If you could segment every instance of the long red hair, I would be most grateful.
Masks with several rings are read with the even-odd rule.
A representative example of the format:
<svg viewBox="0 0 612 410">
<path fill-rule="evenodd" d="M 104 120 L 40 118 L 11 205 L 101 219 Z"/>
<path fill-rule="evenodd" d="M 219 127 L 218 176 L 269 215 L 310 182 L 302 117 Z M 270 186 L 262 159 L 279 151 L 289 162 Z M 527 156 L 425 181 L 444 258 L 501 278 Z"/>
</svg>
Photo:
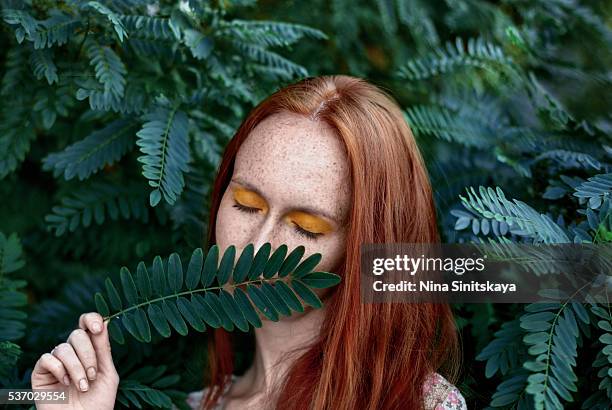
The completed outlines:
<svg viewBox="0 0 612 410">
<path fill-rule="evenodd" d="M 349 216 L 345 256 L 337 272 L 343 279 L 326 301 L 325 317 L 318 340 L 295 360 L 279 393 L 276 410 L 339 409 L 422 409 L 424 404 L 423 385 L 432 372 L 438 371 L 453 383 L 456 379 L 458 366 L 458 338 L 451 310 L 447 304 L 403 303 L 363 304 L 360 299 L 360 245 L 366 243 L 439 243 L 432 191 L 425 166 L 413 136 L 398 106 L 386 92 L 362 79 L 341 75 L 309 78 L 280 89 L 254 108 L 243 122 L 225 150 L 212 193 L 208 243 L 213 244 L 217 212 L 223 194 L 232 176 L 234 163 L 238 150 L 251 131 L 265 118 L 283 110 L 317 119 L 331 126 L 345 145 L 349 163 L 352 188 L 352 208 Z M 209 392 L 202 402 L 202 409 L 211 408 L 215 404 L 234 370 L 230 334 L 222 329 L 216 329 L 209 346 Z"/>
</svg>

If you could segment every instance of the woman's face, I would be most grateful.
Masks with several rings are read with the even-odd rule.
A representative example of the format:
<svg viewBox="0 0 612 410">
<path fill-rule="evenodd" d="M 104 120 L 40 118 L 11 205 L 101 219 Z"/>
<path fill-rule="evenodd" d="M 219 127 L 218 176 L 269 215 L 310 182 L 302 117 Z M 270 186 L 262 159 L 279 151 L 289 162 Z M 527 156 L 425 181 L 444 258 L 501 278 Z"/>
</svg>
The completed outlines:
<svg viewBox="0 0 612 410">
<path fill-rule="evenodd" d="M 346 221 L 348 217 L 351 193 L 348 164 L 343 144 L 327 124 L 292 113 L 284 112 L 270 116 L 259 124 L 247 138 L 237 153 L 232 179 L 221 200 L 216 222 L 216 240 L 221 252 L 231 245 L 236 245 L 238 255 L 247 244 L 253 243 L 256 251 L 266 242 L 271 242 L 273 252 L 280 244 L 286 244 L 290 250 L 299 245 L 304 245 L 307 255 L 320 252 L 323 257 L 316 270 L 327 271 L 334 269 L 344 256 L 346 233 Z"/>
</svg>

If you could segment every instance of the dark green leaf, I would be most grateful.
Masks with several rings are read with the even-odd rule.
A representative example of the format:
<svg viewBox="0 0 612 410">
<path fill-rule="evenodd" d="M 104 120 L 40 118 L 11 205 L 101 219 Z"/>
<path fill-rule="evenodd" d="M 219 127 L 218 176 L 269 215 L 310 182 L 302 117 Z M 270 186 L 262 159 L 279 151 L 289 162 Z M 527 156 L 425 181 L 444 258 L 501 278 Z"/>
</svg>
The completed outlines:
<svg viewBox="0 0 612 410">
<path fill-rule="evenodd" d="M 219 250 L 217 245 L 213 245 L 209 250 L 206 258 L 204 264 L 202 276 L 202 283 L 205 288 L 209 287 L 213 282 L 216 276 L 218 267 Z"/>
<path fill-rule="evenodd" d="M 135 284 L 132 276 L 130 272 L 125 266 L 120 269 L 120 277 L 125 297 L 128 304 L 132 305 L 137 303 L 138 296 Z"/>
<path fill-rule="evenodd" d="M 111 279 L 107 278 L 105 281 L 105 285 L 111 306 L 113 310 L 118 311 L 122 310 L 122 302 L 120 297 Z"/>
<path fill-rule="evenodd" d="M 137 266 L 137 280 L 138 288 L 142 296 L 146 299 L 150 298 L 152 294 L 152 290 L 149 275 L 145 265 L 142 261 Z"/>
<path fill-rule="evenodd" d="M 219 300 L 222 306 L 225 311 L 237 328 L 245 332 L 249 329 L 248 323 L 241 311 L 239 307 L 234 299 L 231 294 L 226 291 L 222 289 L 219 294 Z"/>
<path fill-rule="evenodd" d="M 291 311 L 289 307 L 279 295 L 277 295 L 276 290 L 269 283 L 265 282 L 261 285 L 261 290 L 279 313 L 285 316 L 291 316 Z"/>
<path fill-rule="evenodd" d="M 283 244 L 276 249 L 268 261 L 264 269 L 263 274 L 264 278 L 268 279 L 273 277 L 278 271 L 281 267 L 285 259 L 288 250 L 287 246 Z"/>
<path fill-rule="evenodd" d="M 97 312 L 104 317 L 108 317 L 110 314 L 109 308 L 104 298 L 101 293 L 97 292 L 95 295 L 95 301 Z"/>
<path fill-rule="evenodd" d="M 237 304 L 247 320 L 250 323 L 255 327 L 258 328 L 262 326 L 262 323 L 257 312 L 256 312 L 246 294 L 242 289 L 236 288 L 234 292 L 234 298 Z"/>
<path fill-rule="evenodd" d="M 311 255 L 307 258 L 293 271 L 292 276 L 298 279 L 300 279 L 307 274 L 313 271 L 313 269 L 317 266 L 323 256 L 319 253 L 314 253 L 316 254 Z"/>
<path fill-rule="evenodd" d="M 206 292 L 205 299 L 220 319 L 221 325 L 225 330 L 230 331 L 234 330 L 234 325 L 232 321 L 227 314 L 223 308 L 216 294 L 212 292 Z"/>
<path fill-rule="evenodd" d="M 279 270 L 279 276 L 284 277 L 294 270 L 303 256 L 305 252 L 305 247 L 300 245 L 293 250 L 287 257 Z"/>
<path fill-rule="evenodd" d="M 319 289 L 324 288 L 328 288 L 337 285 L 341 280 L 340 276 L 332 273 L 326 272 L 312 272 L 302 277 L 301 281 L 309 287 Z"/>
<path fill-rule="evenodd" d="M 202 332 L 206 329 L 205 325 L 197 313 L 192 306 L 189 300 L 183 297 L 179 297 L 177 301 L 177 306 L 180 312 L 190 325 L 197 331 Z"/>
<path fill-rule="evenodd" d="M 109 333 L 113 340 L 120 344 L 124 344 L 125 343 L 125 339 L 122 331 L 120 326 L 118 325 L 118 321 L 117 319 L 112 319 L 109 323 L 108 325 L 108 329 Z"/>
<path fill-rule="evenodd" d="M 322 303 L 316 294 L 309 289 L 306 285 L 299 280 L 291 280 L 291 287 L 304 302 L 309 305 L 315 308 L 320 308 L 322 305 Z"/>
<path fill-rule="evenodd" d="M 217 274 L 217 279 L 219 284 L 223 285 L 227 283 L 229 279 L 233 269 L 236 250 L 234 245 L 230 245 L 224 254 L 221 260 Z"/>
<path fill-rule="evenodd" d="M 166 319 L 170 324 L 179 334 L 184 336 L 188 333 L 188 329 L 186 324 L 183 319 L 178 309 L 174 303 L 170 302 L 162 301 L 162 311 Z"/>
<path fill-rule="evenodd" d="M 249 284 L 247 287 L 247 292 L 250 298 L 258 309 L 270 320 L 274 321 L 278 321 L 279 319 L 278 313 L 273 306 L 269 300 L 261 290 L 255 286 Z"/>
<path fill-rule="evenodd" d="M 262 245 L 255 256 L 249 272 L 248 277 L 251 281 L 257 278 L 262 274 L 267 262 L 270 255 L 271 247 L 271 243 L 266 243 Z"/>
<path fill-rule="evenodd" d="M 300 300 L 296 297 L 294 292 L 282 281 L 278 281 L 273 285 L 276 290 L 278 294 L 292 310 L 299 312 L 303 312 L 304 308 Z"/>
<path fill-rule="evenodd" d="M 182 287 L 183 281 L 183 271 L 181 261 L 179 255 L 176 253 L 172 253 L 169 258 L 168 263 L 168 283 L 170 287 L 171 292 L 178 293 Z"/>
<path fill-rule="evenodd" d="M 254 248 L 253 244 L 248 244 L 244 249 L 239 257 L 234 269 L 233 276 L 233 282 L 238 283 L 243 282 L 247 276 L 252 263 L 253 262 Z"/>
<path fill-rule="evenodd" d="M 192 294 L 191 299 L 192 304 L 196 309 L 196 313 L 210 326 L 214 328 L 220 328 L 221 324 L 220 318 L 206 300 L 201 295 L 197 294 Z"/>
<path fill-rule="evenodd" d="M 153 261 L 152 270 L 152 282 L 154 294 L 159 295 L 164 295 L 166 286 L 165 285 L 165 281 L 164 268 L 162 260 L 160 256 L 156 256 Z"/>
<path fill-rule="evenodd" d="M 143 338 L 140 333 L 137 325 L 136 324 L 135 315 L 130 312 L 124 312 L 121 317 L 124 328 L 138 341 L 143 342 Z"/>
<path fill-rule="evenodd" d="M 166 337 L 170 337 L 171 331 L 167 321 L 161 309 L 157 303 L 149 305 L 147 312 L 150 320 L 153 324 L 155 328 L 161 336 Z"/>
<path fill-rule="evenodd" d="M 141 308 L 137 308 L 134 312 L 133 319 L 140 335 L 142 340 L 147 343 L 151 341 L 151 336 L 150 329 L 147 317 L 143 310 Z"/>
<path fill-rule="evenodd" d="M 189 290 L 193 290 L 197 286 L 200 281 L 203 263 L 203 252 L 201 248 L 197 248 L 192 254 L 188 267 L 186 278 L 186 285 Z"/>
</svg>

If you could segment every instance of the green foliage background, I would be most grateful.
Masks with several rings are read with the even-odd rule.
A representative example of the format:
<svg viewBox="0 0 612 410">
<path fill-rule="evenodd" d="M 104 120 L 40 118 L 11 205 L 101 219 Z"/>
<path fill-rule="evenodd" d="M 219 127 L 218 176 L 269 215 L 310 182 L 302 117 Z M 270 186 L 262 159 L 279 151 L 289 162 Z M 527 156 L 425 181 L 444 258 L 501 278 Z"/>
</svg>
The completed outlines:
<svg viewBox="0 0 612 410">
<path fill-rule="evenodd" d="M 159 1 L 121 0 L 100 1 L 2 0 L 0 31 L 0 285 L 0 384 L 26 388 L 35 358 L 66 338 L 81 312 L 94 310 L 93 292 L 100 290 L 103 278 L 137 262 L 177 251 L 183 258 L 201 245 L 206 226 L 207 197 L 221 151 L 248 110 L 278 87 L 308 75 L 343 73 L 364 77 L 390 91 L 400 103 L 426 157 L 436 195 L 441 231 L 446 242 L 470 241 L 477 237 L 530 243 L 611 242 L 610 211 L 611 177 L 611 3 L 597 0 L 485 0 L 271 1 Z M 551 304 L 537 305 L 455 305 L 464 347 L 464 373 L 460 387 L 471 408 L 608 408 L 612 398 L 612 317 L 610 305 Z M 113 349 L 125 392 L 140 391 L 133 399 L 146 408 L 160 391 L 180 406 L 185 393 L 201 388 L 205 335 L 191 330 L 188 338 L 173 337 L 142 344 L 134 340 Z M 237 347 L 239 369 L 248 364 L 251 338 L 247 333 Z"/>
</svg>

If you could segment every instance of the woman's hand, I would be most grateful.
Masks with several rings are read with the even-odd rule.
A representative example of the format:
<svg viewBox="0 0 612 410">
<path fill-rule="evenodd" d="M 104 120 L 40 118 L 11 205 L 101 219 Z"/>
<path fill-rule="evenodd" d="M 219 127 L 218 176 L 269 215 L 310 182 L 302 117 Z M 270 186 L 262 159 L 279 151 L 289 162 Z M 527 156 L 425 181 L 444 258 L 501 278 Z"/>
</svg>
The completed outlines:
<svg viewBox="0 0 612 410">
<path fill-rule="evenodd" d="M 55 347 L 52 352 L 43 354 L 37 362 L 32 372 L 31 381 L 33 389 L 59 389 L 68 387 L 70 395 L 70 402 L 65 405 L 37 403 L 36 408 L 40 410 L 80 410 L 84 409 L 113 410 L 119 382 L 119 377 L 112 359 L 107 323 L 100 314 L 92 312 L 81 315 L 79 319 L 79 328 L 72 332 L 66 342 Z"/>
</svg>

